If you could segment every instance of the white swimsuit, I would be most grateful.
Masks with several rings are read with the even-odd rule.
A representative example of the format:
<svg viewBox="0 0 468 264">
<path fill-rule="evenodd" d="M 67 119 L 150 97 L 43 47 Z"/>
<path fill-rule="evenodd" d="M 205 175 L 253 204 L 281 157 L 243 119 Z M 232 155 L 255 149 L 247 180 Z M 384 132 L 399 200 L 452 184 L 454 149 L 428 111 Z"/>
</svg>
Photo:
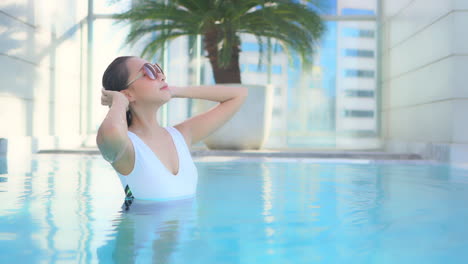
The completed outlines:
<svg viewBox="0 0 468 264">
<path fill-rule="evenodd" d="M 178 157 L 179 165 L 179 172 L 175 175 L 162 163 L 144 141 L 139 138 L 135 133 L 128 131 L 128 135 L 132 142 L 135 152 L 135 162 L 134 167 L 130 174 L 125 176 L 116 171 L 126 194 L 127 198 L 133 196 L 134 199 L 157 201 L 161 201 L 188 198 L 195 196 L 198 178 L 198 174 L 197 169 L 192 159 L 190 151 L 182 134 L 174 127 L 165 127 L 171 136 L 175 145 Z"/>
</svg>

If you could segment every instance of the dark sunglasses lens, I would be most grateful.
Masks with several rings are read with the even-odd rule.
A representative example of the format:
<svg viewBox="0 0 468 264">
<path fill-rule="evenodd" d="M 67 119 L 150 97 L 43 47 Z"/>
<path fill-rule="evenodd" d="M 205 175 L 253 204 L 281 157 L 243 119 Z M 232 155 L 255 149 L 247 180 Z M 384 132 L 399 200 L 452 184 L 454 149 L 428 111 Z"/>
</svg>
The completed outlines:
<svg viewBox="0 0 468 264">
<path fill-rule="evenodd" d="M 144 69 L 144 70 L 146 74 L 149 78 L 154 80 L 157 79 L 157 75 L 155 71 L 152 66 L 148 65 L 150 64 L 145 64 Z"/>
<path fill-rule="evenodd" d="M 164 73 L 161 67 L 156 63 L 153 65 L 155 65 L 158 72 L 163 74 L 164 76 Z"/>
</svg>

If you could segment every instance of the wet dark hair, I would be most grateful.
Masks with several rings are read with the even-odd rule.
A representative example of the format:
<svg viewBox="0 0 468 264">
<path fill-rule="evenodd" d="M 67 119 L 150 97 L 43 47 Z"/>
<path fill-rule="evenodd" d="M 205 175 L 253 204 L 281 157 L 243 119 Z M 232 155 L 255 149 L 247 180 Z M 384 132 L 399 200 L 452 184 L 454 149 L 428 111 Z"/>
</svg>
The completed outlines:
<svg viewBox="0 0 468 264">
<path fill-rule="evenodd" d="M 120 56 L 113 60 L 108 66 L 103 75 L 102 80 L 102 85 L 105 90 L 120 91 L 126 89 L 126 85 L 128 81 L 129 73 L 128 69 L 126 65 L 126 61 L 131 58 L 134 58 L 134 56 Z M 129 109 L 126 113 L 126 117 L 128 128 L 132 122 L 132 115 Z"/>
</svg>

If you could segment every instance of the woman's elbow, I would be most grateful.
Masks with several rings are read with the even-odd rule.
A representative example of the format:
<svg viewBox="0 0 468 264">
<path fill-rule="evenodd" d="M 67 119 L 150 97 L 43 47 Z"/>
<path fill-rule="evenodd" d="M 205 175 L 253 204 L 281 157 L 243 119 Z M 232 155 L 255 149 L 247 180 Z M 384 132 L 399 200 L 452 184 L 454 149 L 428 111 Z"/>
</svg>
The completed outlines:
<svg viewBox="0 0 468 264">
<path fill-rule="evenodd" d="M 240 96 L 245 97 L 249 96 L 248 95 L 249 90 L 248 87 L 241 87 L 240 92 Z"/>
</svg>

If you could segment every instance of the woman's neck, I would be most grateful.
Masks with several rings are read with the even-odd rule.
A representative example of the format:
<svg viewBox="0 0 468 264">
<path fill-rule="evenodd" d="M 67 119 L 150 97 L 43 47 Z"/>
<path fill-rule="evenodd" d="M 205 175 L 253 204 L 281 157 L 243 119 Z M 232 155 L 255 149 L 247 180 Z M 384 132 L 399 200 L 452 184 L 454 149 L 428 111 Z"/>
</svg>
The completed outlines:
<svg viewBox="0 0 468 264">
<path fill-rule="evenodd" d="M 137 107 L 131 109 L 132 117 L 132 123 L 129 130 L 143 136 L 148 136 L 160 133 L 164 129 L 159 123 L 157 119 L 157 113 L 159 108 L 152 107 L 150 108 L 135 108 Z"/>
</svg>

